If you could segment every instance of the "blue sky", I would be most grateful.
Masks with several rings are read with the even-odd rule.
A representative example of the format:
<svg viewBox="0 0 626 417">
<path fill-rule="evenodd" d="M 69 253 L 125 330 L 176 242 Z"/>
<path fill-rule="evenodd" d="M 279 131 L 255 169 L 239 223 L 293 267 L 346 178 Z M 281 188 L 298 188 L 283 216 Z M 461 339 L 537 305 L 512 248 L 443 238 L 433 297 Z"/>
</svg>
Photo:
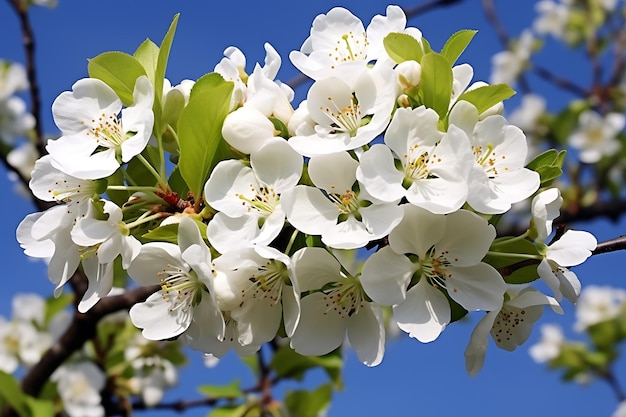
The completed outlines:
<svg viewBox="0 0 626 417">
<path fill-rule="evenodd" d="M 51 117 L 50 106 L 57 94 L 69 89 L 76 80 L 87 76 L 87 59 L 105 51 L 118 50 L 130 53 L 147 37 L 159 43 L 175 13 L 181 13 L 167 74 L 174 84 L 186 78 L 195 79 L 212 70 L 227 46 L 238 46 L 248 57 L 248 69 L 264 58 L 263 42 L 270 42 L 283 57 L 283 67 L 277 77 L 286 82 L 297 74 L 287 59 L 290 50 L 298 49 L 307 36 L 313 18 L 335 6 L 345 6 L 367 24 L 374 14 L 384 14 L 387 4 L 379 1 L 336 1 L 320 0 L 313 2 L 274 1 L 204 2 L 199 1 L 147 0 L 92 2 L 76 0 L 60 0 L 57 9 L 33 8 L 32 18 L 37 44 L 37 59 L 42 96 L 44 132 L 57 133 Z M 587 387 L 560 384 L 558 374 L 534 363 L 526 352 L 540 334 L 536 328 L 528 344 L 513 353 L 502 352 L 491 344 L 483 371 L 475 379 L 466 376 L 463 355 L 471 330 L 480 316 L 473 313 L 466 322 L 452 325 L 434 342 L 426 345 L 404 337 L 391 343 L 381 365 L 371 369 L 361 365 L 353 354 L 347 354 L 344 392 L 336 394 L 328 416 L 427 415 L 432 417 L 458 415 L 526 417 L 532 415 L 609 416 L 617 404 L 607 386 L 597 382 Z M 48 296 L 53 288 L 46 278 L 45 265 L 25 258 L 15 239 L 15 228 L 25 215 L 35 210 L 28 202 L 15 196 L 10 182 L 0 174 L 0 188 L 6 191 L 0 209 L 0 234 L 3 240 L 3 289 L 0 293 L 0 315 L 10 315 L 10 301 L 16 292 L 35 292 Z M 470 63 L 475 68 L 475 80 L 488 80 L 491 56 L 501 48 L 493 30 L 489 27 L 478 0 L 465 0 L 462 4 L 422 15 L 409 21 L 409 25 L 418 27 L 434 48 L 440 48 L 449 35 L 461 29 L 479 29 L 478 34 L 460 61 Z M 197 399 L 194 386 L 204 383 L 228 382 L 246 372 L 230 354 L 218 367 L 210 370 L 191 365 L 184 371 L 179 388 L 167 398 Z M 598 257 L 575 269 L 584 285 L 592 283 L 624 286 L 624 278 L 615 272 L 624 255 L 611 254 Z M 5 1 L 0 4 L 0 58 L 23 61 L 18 22 Z M 530 2 L 520 1 L 496 2 L 505 25 L 511 35 L 518 35 L 523 28 L 529 26 L 534 14 Z M 592 231 L 602 240 L 624 233 L 624 220 L 617 225 L 601 221 L 577 227 Z M 539 84 L 540 93 L 547 97 L 549 107 L 555 109 L 570 97 L 544 84 Z M 543 321 L 559 321 L 569 333 L 574 319 L 572 307 L 567 306 L 564 318 L 547 311 Z M 556 48 L 540 57 L 545 67 L 563 62 L 565 55 Z M 588 75 L 584 66 L 572 65 L 567 76 L 584 80 Z M 294 106 L 305 96 L 305 90 L 299 89 Z M 204 408 L 185 415 L 206 415 Z M 402 1 L 399 6 L 412 7 L 414 2 Z M 192 365 L 199 364 L 198 355 L 193 355 Z M 626 377 L 626 368 L 621 365 L 621 375 Z M 505 105 L 512 110 L 515 99 Z"/>
</svg>

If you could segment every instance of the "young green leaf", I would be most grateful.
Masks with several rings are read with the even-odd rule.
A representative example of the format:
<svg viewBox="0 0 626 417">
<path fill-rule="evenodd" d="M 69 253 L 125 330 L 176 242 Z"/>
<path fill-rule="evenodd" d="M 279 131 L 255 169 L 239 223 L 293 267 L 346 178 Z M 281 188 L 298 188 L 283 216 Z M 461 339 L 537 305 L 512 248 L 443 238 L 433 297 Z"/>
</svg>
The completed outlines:
<svg viewBox="0 0 626 417">
<path fill-rule="evenodd" d="M 20 388 L 17 382 L 13 376 L 2 371 L 0 371 L 0 405 L 4 405 L 9 407 L 13 411 L 20 417 L 29 417 L 30 415 L 28 407 L 26 403 L 26 396 Z"/>
<path fill-rule="evenodd" d="M 494 85 L 487 85 L 473 89 L 462 94 L 458 99 L 467 101 L 473 104 L 477 109 L 480 114 L 495 105 L 513 96 L 516 92 L 507 85 L 505 84 L 498 84 Z"/>
<path fill-rule="evenodd" d="M 160 137 L 164 127 L 161 120 L 161 108 L 162 102 L 163 84 L 170 51 L 180 14 L 176 14 L 174 17 L 170 26 L 160 45 L 157 63 L 155 70 L 154 86 L 155 88 L 155 99 L 153 108 L 155 119 L 155 133 Z"/>
<path fill-rule="evenodd" d="M 526 239 L 513 239 L 510 237 L 503 237 L 497 239 L 493 242 L 491 250 L 494 252 L 499 252 L 503 255 L 488 254 L 484 261 L 498 269 L 505 268 L 520 262 L 520 259 L 516 257 L 509 257 L 505 255 L 506 253 L 519 254 L 538 255 L 537 249 L 533 243 Z M 523 284 L 532 282 L 538 279 L 537 268 L 538 262 L 518 268 L 512 268 L 511 273 L 503 274 L 504 280 L 510 284 Z"/>
<path fill-rule="evenodd" d="M 329 406 L 332 396 L 332 386 L 328 384 L 324 384 L 312 391 L 304 390 L 291 391 L 286 394 L 285 401 L 286 406 L 291 416 L 306 417 L 316 417 L 323 414 L 323 411 Z"/>
<path fill-rule="evenodd" d="M 211 398 L 226 398 L 233 399 L 245 396 L 241 388 L 240 380 L 236 380 L 226 385 L 205 385 L 198 387 L 198 391 L 203 394 Z"/>
<path fill-rule="evenodd" d="M 222 126 L 230 107 L 230 99 L 233 89 L 233 83 L 225 81 L 218 73 L 211 73 L 200 78 L 193 87 L 188 104 L 180 115 L 178 133 L 180 148 L 180 156 L 179 165 L 181 174 L 197 202 L 199 203 L 204 184 L 208 177 L 210 171 L 217 162 L 216 156 L 220 143 L 224 141 L 221 134 Z"/>
<path fill-rule="evenodd" d="M 133 93 L 135 82 L 139 76 L 146 75 L 146 71 L 140 62 L 134 57 L 126 53 L 113 51 L 103 53 L 89 60 L 88 61 L 88 72 L 90 77 L 99 79 L 111 87 L 120 98 L 123 104 L 129 107 L 133 102 Z"/>
<path fill-rule="evenodd" d="M 158 227 L 141 236 L 142 238 L 150 241 L 159 241 L 172 243 L 177 245 L 178 239 L 178 224 L 169 224 L 167 225 Z"/>
<path fill-rule="evenodd" d="M 388 55 L 398 64 L 407 61 L 412 60 L 420 62 L 423 54 L 421 45 L 415 38 L 407 34 L 393 32 L 387 35 L 383 40 L 384 47 Z"/>
<path fill-rule="evenodd" d="M 542 187 L 549 185 L 554 180 L 563 174 L 562 167 L 566 152 L 565 150 L 558 151 L 554 149 L 549 149 L 536 157 L 529 163 L 527 164 L 527 168 L 534 170 L 540 175 Z"/>
<path fill-rule="evenodd" d="M 421 77 L 420 88 L 422 92 L 423 102 L 426 107 L 431 108 L 439 114 L 440 119 L 444 119 L 448 112 L 452 89 L 453 76 L 451 66 L 447 59 L 438 53 L 431 52 L 426 54 L 422 58 L 421 66 L 422 72 Z"/>
<path fill-rule="evenodd" d="M 457 60 L 462 53 L 467 47 L 477 32 L 476 30 L 461 30 L 452 35 L 446 42 L 444 46 L 441 51 L 441 55 L 447 58 L 451 66 L 455 64 Z"/>
<path fill-rule="evenodd" d="M 155 81 L 155 76 L 159 53 L 159 47 L 153 42 L 149 39 L 146 39 L 136 50 L 133 55 L 137 60 L 143 67 L 148 77 L 154 85 Z"/>
</svg>

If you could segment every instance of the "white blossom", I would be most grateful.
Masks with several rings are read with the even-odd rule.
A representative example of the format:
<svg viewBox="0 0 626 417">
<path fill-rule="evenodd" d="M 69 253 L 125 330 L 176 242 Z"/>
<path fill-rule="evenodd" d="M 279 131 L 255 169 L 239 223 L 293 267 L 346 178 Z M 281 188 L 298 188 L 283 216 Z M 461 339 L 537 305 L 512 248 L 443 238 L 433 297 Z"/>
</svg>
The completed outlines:
<svg viewBox="0 0 626 417">
<path fill-rule="evenodd" d="M 623 130 L 626 123 L 626 117 L 620 113 L 609 113 L 603 116 L 592 110 L 585 110 L 579 116 L 577 129 L 570 136 L 568 141 L 571 146 L 579 150 L 579 159 L 585 163 L 596 163 L 604 156 L 611 156 L 616 154 L 621 148 L 621 143 L 617 136 Z"/>
<path fill-rule="evenodd" d="M 356 181 L 356 171 L 359 163 L 346 152 L 313 157 L 309 160 L 308 171 L 310 177 L 317 188 L 299 184 L 293 189 L 283 194 L 282 205 L 289 222 L 300 231 L 307 234 L 321 235 L 322 241 L 331 247 L 341 249 L 354 249 L 365 246 L 369 242 L 386 236 L 401 219 L 402 211 L 396 204 L 400 201 L 384 202 L 372 197 L 365 190 L 363 184 Z"/>
<path fill-rule="evenodd" d="M 465 352 L 466 369 L 471 376 L 476 376 L 483 366 L 488 343 L 489 333 L 498 347 L 511 352 L 527 341 L 534 324 L 542 315 L 544 306 L 549 305 L 554 311 L 562 315 L 563 311 L 554 298 L 545 295 L 531 287 L 520 288 L 510 288 L 507 292 L 500 308 L 486 313 L 476 326 L 471 335 L 470 340 Z"/>
<path fill-rule="evenodd" d="M 301 314 L 300 321 L 290 341 L 291 348 L 303 355 L 322 355 L 330 352 L 339 347 L 347 336 L 351 346 L 355 350 L 360 361 L 369 366 L 374 366 L 380 363 L 384 354 L 385 333 L 381 307 L 367 300 L 358 277 L 342 272 L 342 267 L 336 258 L 323 248 L 313 247 L 301 249 L 293 255 L 294 266 L 303 296 L 301 302 Z"/>
<path fill-rule="evenodd" d="M 437 125 L 439 117 L 434 110 L 421 107 L 412 110 L 402 108 L 398 109 L 385 134 L 385 145 L 378 144 L 373 146 L 360 157 L 361 163 L 356 174 L 359 181 L 372 196 L 383 201 L 390 202 L 397 201 L 404 197 L 411 203 L 435 213 L 444 214 L 458 210 L 465 202 L 468 196 L 467 178 L 473 162 L 468 139 L 464 131 L 453 126 L 444 134 L 438 130 Z M 396 167 L 395 159 L 401 162 L 401 169 Z"/>
<path fill-rule="evenodd" d="M 590 285 L 583 288 L 576 305 L 576 321 L 573 327 L 578 331 L 583 331 L 589 327 L 601 322 L 612 319 L 623 313 L 626 301 L 626 291 L 620 288 L 616 288 L 605 286 Z"/>
<path fill-rule="evenodd" d="M 541 363 L 547 362 L 558 357 L 562 345 L 564 341 L 564 336 L 562 330 L 558 325 L 550 324 L 544 324 L 540 327 L 541 335 L 539 342 L 530 347 L 529 352 L 530 355 L 536 362 Z"/>
<path fill-rule="evenodd" d="M 64 411 L 71 417 L 104 417 L 105 411 L 101 403 L 100 391 L 104 388 L 106 380 L 105 374 L 94 363 L 83 361 L 62 366 L 53 374 L 51 379 L 57 382 L 57 389 L 63 403 Z"/>
<path fill-rule="evenodd" d="M 64 92 L 54 101 L 52 108 L 54 119 L 62 134 L 60 138 L 48 142 L 46 148 L 51 156 L 54 166 L 69 175 L 85 179 L 96 179 L 109 176 L 123 163 L 129 162 L 131 158 L 143 151 L 152 133 L 154 117 L 152 110 L 154 95 L 154 87 L 147 77 L 143 76 L 137 79 L 133 94 L 134 104 L 122 110 L 122 102 L 113 90 L 101 80 L 93 78 L 81 79 L 74 84 L 71 92 Z M 117 117 L 121 110 L 121 118 Z"/>
<path fill-rule="evenodd" d="M 491 265 L 481 262 L 495 237 L 495 228 L 474 213 L 463 210 L 447 215 L 434 214 L 426 210 L 409 204 L 404 204 L 404 218 L 389 235 L 389 245 L 370 256 L 365 262 L 361 279 L 364 290 L 370 298 L 379 304 L 393 306 L 394 317 L 401 329 L 422 342 L 429 342 L 435 340 L 451 320 L 451 309 L 444 291 L 456 302 L 468 310 L 494 310 L 500 308 L 506 287 L 503 277 Z"/>
</svg>

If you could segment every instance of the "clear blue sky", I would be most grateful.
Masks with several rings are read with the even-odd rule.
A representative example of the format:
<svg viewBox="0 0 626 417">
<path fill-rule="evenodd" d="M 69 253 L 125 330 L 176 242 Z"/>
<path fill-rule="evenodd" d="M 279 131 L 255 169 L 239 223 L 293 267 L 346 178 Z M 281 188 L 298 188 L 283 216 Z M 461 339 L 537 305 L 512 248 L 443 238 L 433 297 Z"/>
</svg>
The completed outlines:
<svg viewBox="0 0 626 417">
<path fill-rule="evenodd" d="M 248 69 L 264 58 L 263 42 L 270 42 L 284 58 L 278 78 L 287 82 L 297 73 L 288 60 L 288 52 L 299 47 L 307 36 L 313 18 L 335 6 L 347 7 L 367 24 L 374 14 L 384 14 L 387 3 L 377 1 L 336 1 L 320 0 L 312 2 L 276 1 L 203 2 L 199 1 L 145 0 L 94 2 L 78 0 L 60 0 L 57 9 L 33 8 L 32 17 L 37 45 L 37 59 L 42 96 L 44 131 L 56 134 L 49 107 L 57 94 L 70 89 L 75 81 L 87 75 L 87 59 L 105 51 L 118 50 L 131 53 L 147 36 L 159 43 L 175 12 L 181 14 L 166 76 L 175 84 L 186 78 L 195 79 L 213 69 L 227 46 L 238 46 L 248 57 Z M 332 417 L 393 415 L 404 416 L 450 416 L 519 417 L 557 415 L 572 416 L 610 416 L 617 403 L 608 388 L 599 382 L 587 387 L 560 384 L 558 374 L 534 363 L 526 352 L 540 334 L 536 328 L 528 344 L 513 353 L 502 352 L 490 344 L 485 367 L 478 377 L 470 378 L 465 372 L 463 353 L 473 326 L 481 316 L 472 314 L 467 322 L 451 325 L 436 342 L 425 345 L 405 337 L 391 344 L 381 365 L 371 369 L 360 364 L 351 353 L 346 360 L 345 391 L 336 395 L 328 414 Z M 50 295 L 53 287 L 47 280 L 44 264 L 27 260 L 15 240 L 15 228 L 25 215 L 35 210 L 29 203 L 16 197 L 4 175 L 0 175 L 0 188 L 6 191 L 0 208 L 2 245 L 3 289 L 0 293 L 0 315 L 9 316 L 12 296 L 18 292 L 34 292 Z M 479 33 L 461 59 L 475 67 L 475 80 L 487 80 L 490 72 L 490 57 L 501 48 L 494 32 L 488 25 L 478 0 L 465 0 L 462 4 L 411 19 L 409 25 L 418 27 L 435 48 L 440 48 L 448 36 L 460 29 L 478 29 Z M 182 384 L 169 399 L 197 399 L 194 387 L 198 384 L 233 380 L 241 370 L 232 354 L 216 368 L 211 370 L 196 366 L 187 367 L 181 378 Z M 575 269 L 584 285 L 590 283 L 624 286 L 626 277 L 615 274 L 624 255 L 611 254 L 598 257 Z M 0 58 L 23 61 L 18 22 L 4 0 L 0 2 Z M 516 35 L 531 23 L 533 13 L 530 1 L 501 1 L 495 3 L 510 34 Z M 623 221 L 617 226 L 604 222 L 579 226 L 597 234 L 599 240 L 615 237 L 626 226 Z M 540 92 L 548 98 L 549 108 L 556 108 L 569 98 L 543 84 Z M 566 305 L 566 316 L 562 318 L 547 310 L 544 321 L 560 321 L 569 333 L 574 318 L 572 308 Z M 559 51 L 543 55 L 545 67 L 561 59 Z M 571 65 L 568 76 L 585 78 L 588 74 Z M 294 108 L 306 93 L 299 89 Z M 409 7 L 418 2 L 401 1 L 400 6 Z M 206 415 L 204 408 L 186 415 Z M 626 383 L 626 367 L 621 366 L 621 375 Z M 195 354 L 193 365 L 200 364 Z"/>
</svg>

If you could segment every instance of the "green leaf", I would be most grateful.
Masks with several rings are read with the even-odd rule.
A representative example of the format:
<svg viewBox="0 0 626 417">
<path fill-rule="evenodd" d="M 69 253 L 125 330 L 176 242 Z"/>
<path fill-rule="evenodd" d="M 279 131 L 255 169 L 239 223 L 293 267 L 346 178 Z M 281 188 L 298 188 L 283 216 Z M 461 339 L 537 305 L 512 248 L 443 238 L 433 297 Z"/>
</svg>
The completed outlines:
<svg viewBox="0 0 626 417">
<path fill-rule="evenodd" d="M 210 171 L 217 163 L 216 156 L 220 143 L 224 141 L 221 134 L 222 125 L 230 107 L 230 99 L 233 89 L 233 83 L 225 81 L 218 73 L 211 73 L 200 78 L 193 87 L 188 104 L 180 115 L 179 124 L 180 158 L 179 163 L 180 171 L 196 201 L 200 201 L 203 188 Z"/>
<path fill-rule="evenodd" d="M 22 391 L 17 382 L 13 376 L 2 371 L 0 371 L 0 405 L 6 405 L 16 412 L 21 417 L 29 417 L 30 415 L 28 407 L 26 403 L 26 396 Z"/>
<path fill-rule="evenodd" d="M 56 414 L 54 405 L 51 401 L 47 401 L 27 396 L 26 399 L 26 404 L 29 410 L 30 416 L 35 417 L 54 417 Z"/>
<path fill-rule="evenodd" d="M 332 388 L 329 384 L 325 384 L 312 391 L 302 390 L 292 391 L 287 393 L 285 399 L 285 404 L 291 415 L 301 417 L 316 417 L 322 414 L 323 411 L 327 409 L 332 397 Z"/>
<path fill-rule="evenodd" d="M 431 108 L 439 114 L 440 119 L 444 119 L 448 112 L 452 89 L 453 76 L 451 66 L 447 59 L 441 55 L 433 52 L 424 55 L 421 62 L 422 73 L 421 75 L 420 88 L 422 92 L 423 102 L 426 107 Z"/>
<path fill-rule="evenodd" d="M 241 389 L 239 380 L 236 380 L 226 385 L 204 385 L 199 387 L 198 391 L 203 394 L 210 398 L 226 398 L 233 399 L 245 396 Z"/>
<path fill-rule="evenodd" d="M 503 255 L 494 255 L 488 254 L 483 261 L 488 263 L 497 269 L 508 267 L 522 261 L 520 258 L 505 256 L 506 253 L 517 254 L 539 255 L 538 251 L 535 245 L 530 241 L 526 239 L 513 239 L 510 237 L 503 237 L 495 240 L 492 245 L 491 251 L 503 253 Z M 512 273 L 503 275 L 506 282 L 510 284 L 522 284 L 532 282 L 538 279 L 537 269 L 538 259 L 536 264 L 532 264 L 518 269 L 517 268 Z"/>
<path fill-rule="evenodd" d="M 125 190 L 106 190 L 106 194 L 108 197 L 108 199 L 115 203 L 120 207 L 127 202 L 131 194 L 131 193 Z M 125 181 L 124 174 L 122 168 L 118 168 L 112 175 L 107 178 L 107 186 L 114 186 L 125 185 Z M 136 158 L 133 158 L 132 162 Z"/>
<path fill-rule="evenodd" d="M 549 149 L 536 157 L 529 163 L 528 163 L 526 167 L 537 172 L 540 176 L 541 186 L 544 187 L 550 184 L 555 179 L 561 176 L 563 172 L 562 167 L 566 153 L 565 150 L 558 151 L 554 149 Z"/>
<path fill-rule="evenodd" d="M 121 52 L 114 51 L 112 52 L 106 52 L 88 60 L 88 72 L 90 77 L 99 79 L 111 87 L 120 98 L 122 102 L 126 107 L 133 103 L 133 92 L 135 83 L 138 77 L 146 74 L 145 70 L 141 63 L 134 57 L 128 54 Z"/>
<path fill-rule="evenodd" d="M 143 67 L 148 77 L 154 85 L 155 81 L 155 77 L 159 54 L 159 47 L 153 42 L 149 39 L 146 39 L 136 50 L 133 55 L 137 60 Z"/>
<path fill-rule="evenodd" d="M 156 185 L 158 181 L 153 174 L 144 164 L 139 158 L 132 158 L 127 165 L 127 174 L 136 184 L 151 185 Z M 161 162 L 161 158 L 158 149 L 153 146 L 148 146 L 140 153 L 149 163 L 157 172 Z"/>
<path fill-rule="evenodd" d="M 155 132 L 159 138 L 165 128 L 161 120 L 163 84 L 170 52 L 178 21 L 180 14 L 176 14 L 173 19 L 171 24 L 160 45 L 154 78 L 155 98 L 153 109 L 155 120 Z"/>
<path fill-rule="evenodd" d="M 306 371 L 319 367 L 323 369 L 334 383 L 336 387 L 341 387 L 342 383 L 341 378 L 341 371 L 343 364 L 340 349 L 334 351 L 325 355 L 319 356 L 304 356 L 297 353 L 287 345 L 280 347 L 274 355 L 271 362 L 271 368 L 276 372 L 277 376 L 284 378 L 292 378 L 298 380 L 302 379 Z"/>
<path fill-rule="evenodd" d="M 458 100 L 464 100 L 473 104 L 477 109 L 480 114 L 497 104 L 513 96 L 516 92 L 507 85 L 505 84 L 497 84 L 495 85 L 488 85 L 480 87 L 467 91 L 458 98 Z"/>
<path fill-rule="evenodd" d="M 452 35 L 446 42 L 444 46 L 441 51 L 441 55 L 448 59 L 451 66 L 455 64 L 457 60 L 462 53 L 467 47 L 477 32 L 476 30 L 461 30 Z"/>
<path fill-rule="evenodd" d="M 230 405 L 219 407 L 214 408 L 206 417 L 241 417 L 246 416 L 248 411 L 248 407 L 245 403 L 240 405 Z"/>
<path fill-rule="evenodd" d="M 433 52 L 429 42 L 423 37 L 422 36 L 421 41 L 422 49 L 424 54 L 431 52 Z"/>
<path fill-rule="evenodd" d="M 394 32 L 387 35 L 383 40 L 384 47 L 387 53 L 391 58 L 395 62 L 399 64 L 405 61 L 413 60 L 419 62 L 421 61 L 423 54 L 422 47 L 418 41 L 413 37 L 407 34 Z"/>
<path fill-rule="evenodd" d="M 142 235 L 142 238 L 146 239 L 149 241 L 160 241 L 178 244 L 178 224 L 169 224 L 167 225 L 158 227 Z"/>
</svg>

